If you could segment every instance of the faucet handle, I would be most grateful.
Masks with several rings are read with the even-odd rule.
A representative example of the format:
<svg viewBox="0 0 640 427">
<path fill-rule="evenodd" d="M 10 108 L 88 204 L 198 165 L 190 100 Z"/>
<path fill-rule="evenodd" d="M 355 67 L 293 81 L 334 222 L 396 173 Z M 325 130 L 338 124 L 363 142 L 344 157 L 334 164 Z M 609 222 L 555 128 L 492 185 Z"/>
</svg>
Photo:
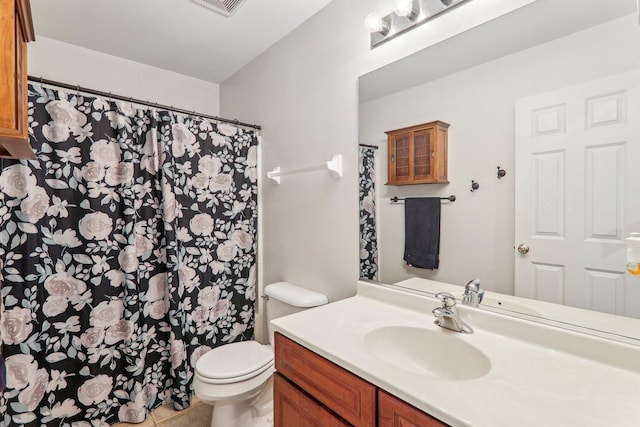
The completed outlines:
<svg viewBox="0 0 640 427">
<path fill-rule="evenodd" d="M 455 298 L 451 293 L 447 292 L 439 292 L 434 296 L 438 299 L 442 301 L 443 307 L 449 308 L 455 306 L 456 302 Z"/>
<path fill-rule="evenodd" d="M 483 298 L 484 294 L 484 290 L 480 290 L 480 279 L 477 278 L 470 281 L 465 285 L 465 289 L 463 294 L 463 298 L 462 302 L 466 304 L 471 304 L 476 305 L 480 304 Z"/>
<path fill-rule="evenodd" d="M 481 282 L 479 278 L 477 278 L 469 281 L 465 286 L 465 292 L 474 291 L 472 292 L 477 292 L 479 291 Z"/>
</svg>

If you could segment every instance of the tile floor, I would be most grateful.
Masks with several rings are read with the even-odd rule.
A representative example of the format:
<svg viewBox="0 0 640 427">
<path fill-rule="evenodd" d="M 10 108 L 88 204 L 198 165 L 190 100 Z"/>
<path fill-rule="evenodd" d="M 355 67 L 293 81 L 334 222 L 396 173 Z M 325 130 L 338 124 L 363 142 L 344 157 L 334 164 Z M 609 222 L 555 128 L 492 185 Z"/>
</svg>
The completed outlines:
<svg viewBox="0 0 640 427">
<path fill-rule="evenodd" d="M 191 406 L 183 411 L 175 411 L 171 403 L 160 407 L 154 410 L 143 423 L 134 424 L 124 423 L 118 423 L 114 427 L 182 427 L 186 426 L 193 427 L 209 427 L 211 423 L 212 410 L 211 406 L 202 402 L 194 396 Z"/>
</svg>

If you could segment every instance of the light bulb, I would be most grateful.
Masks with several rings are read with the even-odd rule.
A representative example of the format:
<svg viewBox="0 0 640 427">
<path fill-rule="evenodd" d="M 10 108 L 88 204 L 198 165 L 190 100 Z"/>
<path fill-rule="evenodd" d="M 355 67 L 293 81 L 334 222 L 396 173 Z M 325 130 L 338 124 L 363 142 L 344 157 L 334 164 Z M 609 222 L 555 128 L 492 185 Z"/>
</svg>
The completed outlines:
<svg viewBox="0 0 640 427">
<path fill-rule="evenodd" d="M 399 0 L 394 11 L 397 16 L 407 17 L 411 19 L 417 17 L 417 12 L 413 6 L 413 0 Z"/>
<path fill-rule="evenodd" d="M 380 16 L 375 13 L 370 13 L 365 19 L 365 26 L 369 32 L 373 33 L 378 32 L 384 35 L 389 32 L 389 28 L 387 24 Z"/>
</svg>

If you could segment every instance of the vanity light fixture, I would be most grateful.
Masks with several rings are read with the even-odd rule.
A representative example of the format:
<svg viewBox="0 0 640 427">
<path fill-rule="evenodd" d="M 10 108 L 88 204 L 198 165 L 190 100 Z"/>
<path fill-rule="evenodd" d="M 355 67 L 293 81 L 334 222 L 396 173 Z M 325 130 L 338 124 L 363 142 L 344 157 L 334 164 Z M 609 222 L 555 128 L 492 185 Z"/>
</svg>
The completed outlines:
<svg viewBox="0 0 640 427">
<path fill-rule="evenodd" d="M 389 33 L 389 23 L 381 18 L 378 14 L 374 13 L 370 13 L 365 19 L 365 26 L 369 32 L 373 34 L 375 33 L 379 34 L 384 37 Z"/>
<path fill-rule="evenodd" d="M 400 0 L 397 5 L 394 11 L 395 14 L 400 17 L 405 17 L 411 21 L 415 21 L 418 17 L 420 10 L 420 2 L 416 0 Z"/>
<path fill-rule="evenodd" d="M 403 33 L 416 27 L 469 0 L 398 0 L 396 7 L 393 12 L 383 17 L 373 13 L 369 14 L 365 20 L 365 26 L 370 33 L 371 45 L 371 49 Z"/>
</svg>

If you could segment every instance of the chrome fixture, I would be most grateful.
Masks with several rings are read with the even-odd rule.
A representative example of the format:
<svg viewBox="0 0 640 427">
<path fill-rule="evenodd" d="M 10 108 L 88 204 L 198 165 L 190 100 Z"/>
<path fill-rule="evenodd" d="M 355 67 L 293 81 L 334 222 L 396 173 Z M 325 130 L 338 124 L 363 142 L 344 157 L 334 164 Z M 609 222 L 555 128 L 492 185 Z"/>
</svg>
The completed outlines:
<svg viewBox="0 0 640 427">
<path fill-rule="evenodd" d="M 371 34 L 371 49 L 399 35 L 424 23 L 449 10 L 469 0 L 397 0 L 397 5 L 394 11 L 383 17 L 374 13 L 369 14 L 365 20 L 365 25 L 367 29 Z"/>
<path fill-rule="evenodd" d="M 481 303 L 484 295 L 484 290 L 480 290 L 480 279 L 477 278 L 470 281 L 465 285 L 465 289 L 463 295 L 463 304 L 477 305 Z"/>
<path fill-rule="evenodd" d="M 398 16 L 405 17 L 411 21 L 415 21 L 418 17 L 419 13 L 419 6 L 416 1 L 412 0 L 402 0 L 398 2 L 396 9 L 395 8 L 394 13 Z"/>
<path fill-rule="evenodd" d="M 370 33 L 375 34 L 379 34 L 383 37 L 388 35 L 390 29 L 389 22 L 381 18 L 378 14 L 370 13 L 365 19 L 365 26 Z"/>
<path fill-rule="evenodd" d="M 460 319 L 456 306 L 456 301 L 454 296 L 447 292 L 441 292 L 436 294 L 436 298 L 442 301 L 442 306 L 434 309 L 432 311 L 436 318 L 435 323 L 439 326 L 456 332 L 473 333 L 473 329 Z"/>
<path fill-rule="evenodd" d="M 471 192 L 474 192 L 480 188 L 479 183 L 478 183 L 473 180 L 471 182 Z"/>
</svg>

